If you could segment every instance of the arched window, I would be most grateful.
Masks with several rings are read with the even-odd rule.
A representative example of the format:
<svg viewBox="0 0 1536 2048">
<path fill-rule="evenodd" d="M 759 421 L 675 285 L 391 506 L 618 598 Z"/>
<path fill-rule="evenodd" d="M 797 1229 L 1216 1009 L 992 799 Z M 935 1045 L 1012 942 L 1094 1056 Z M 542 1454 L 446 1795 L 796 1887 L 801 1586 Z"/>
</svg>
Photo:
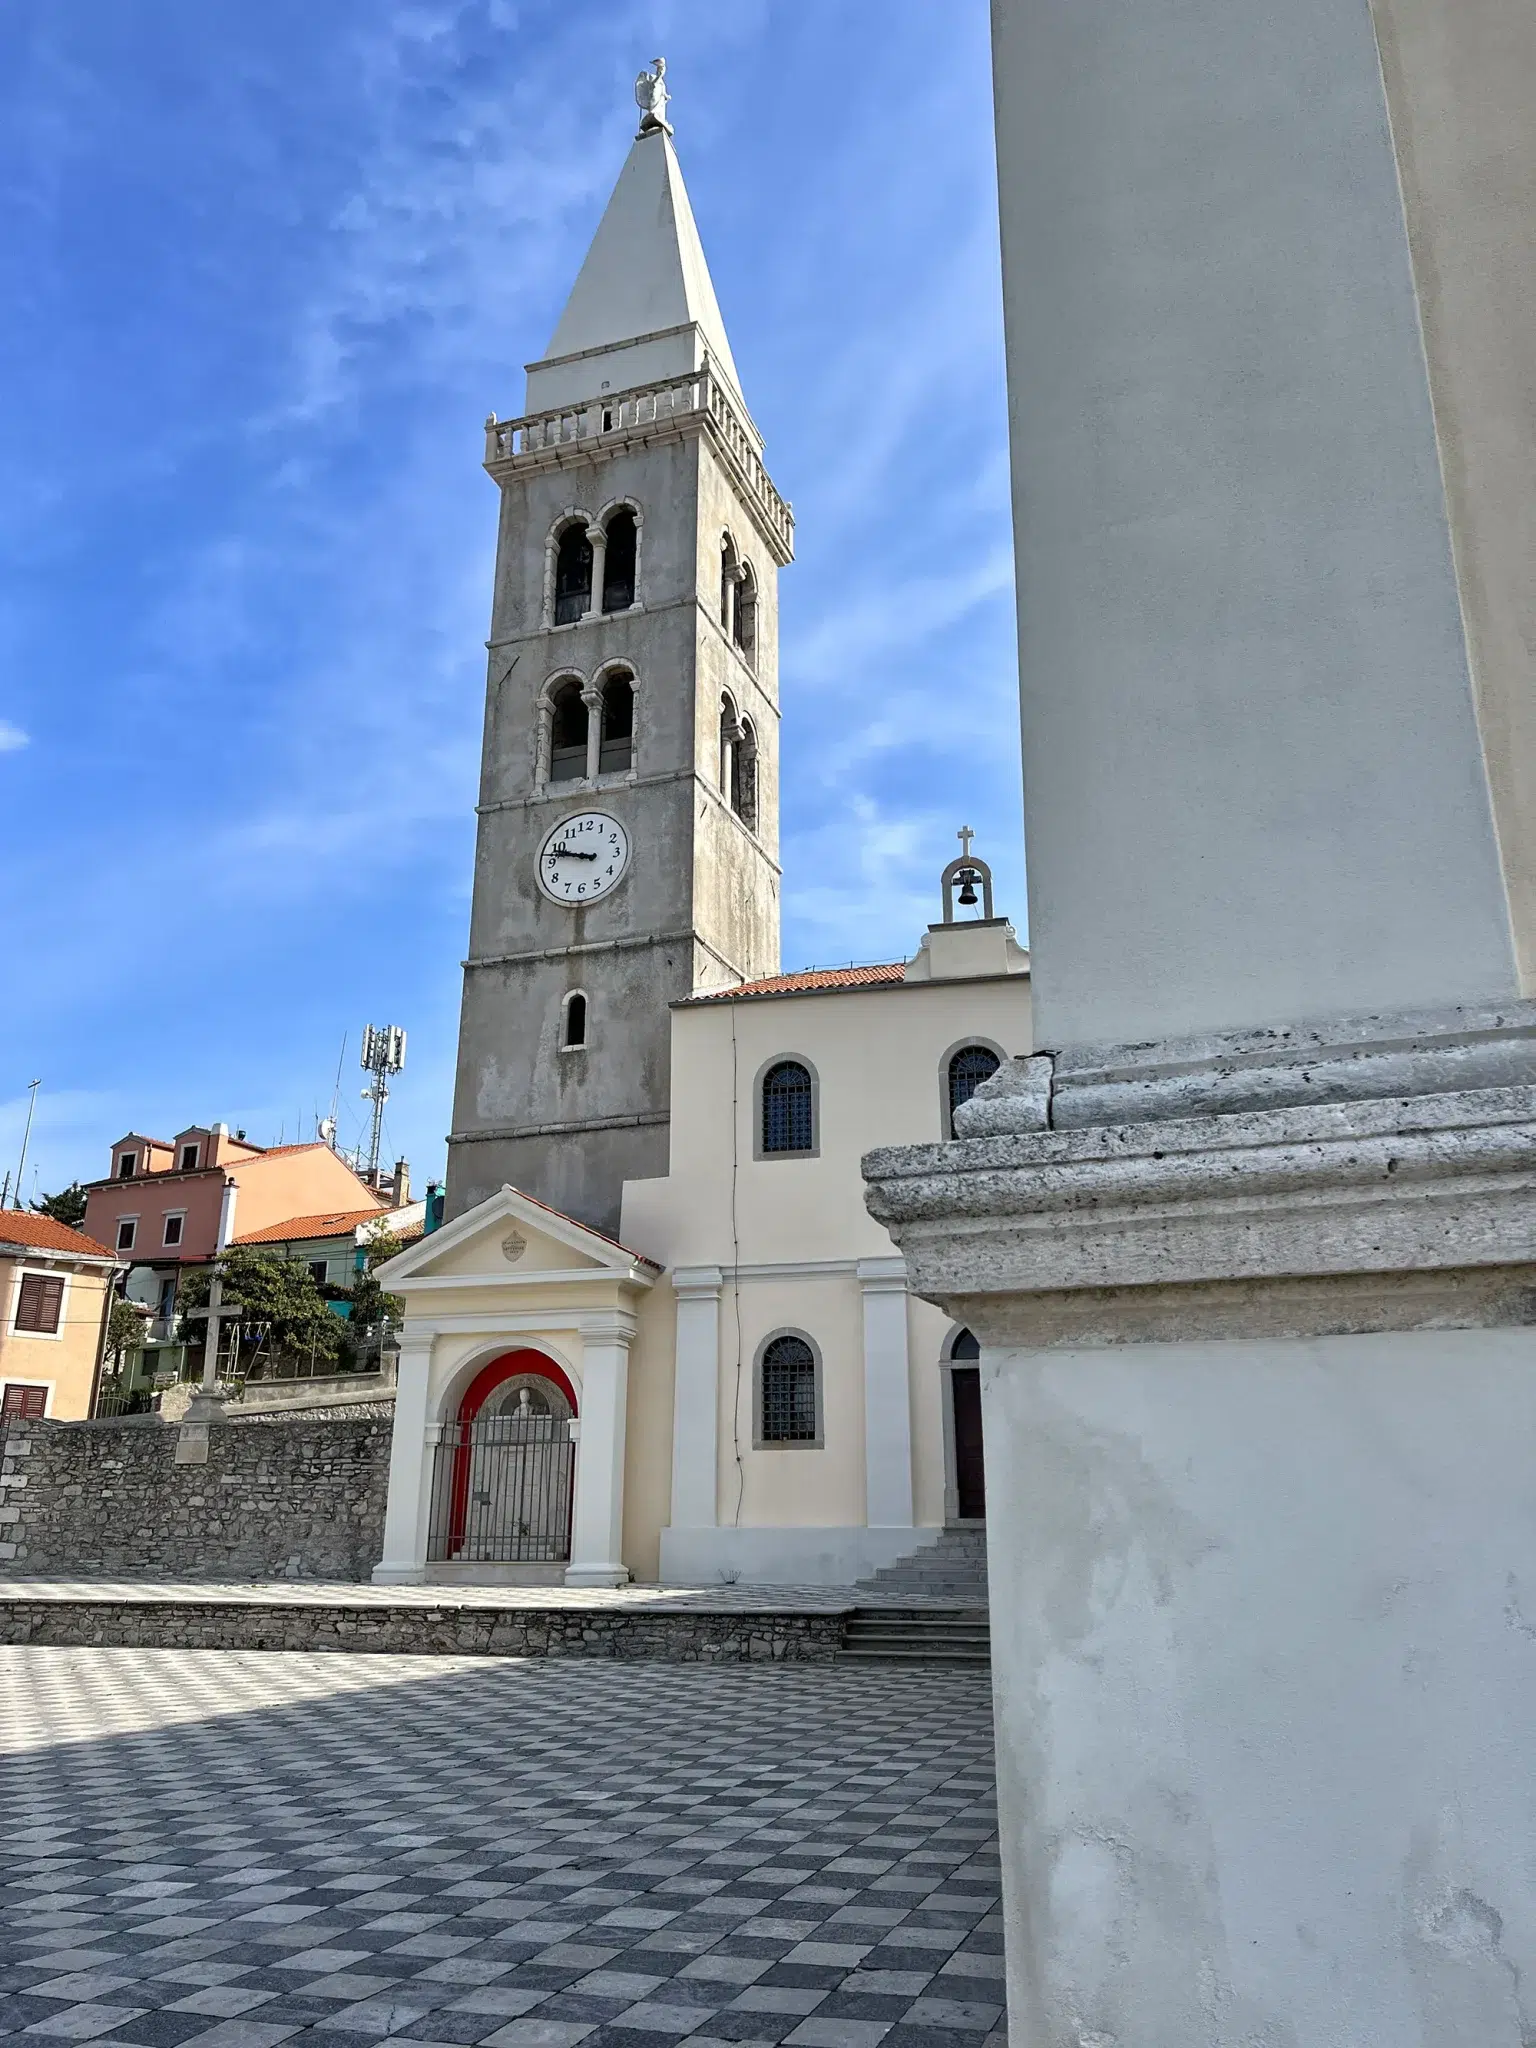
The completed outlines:
<svg viewBox="0 0 1536 2048">
<path fill-rule="evenodd" d="M 555 781 L 584 778 L 587 770 L 588 711 L 579 681 L 572 679 L 561 683 L 554 692 L 551 701 L 550 780 Z"/>
<path fill-rule="evenodd" d="M 573 521 L 562 530 L 557 545 L 555 584 L 554 621 L 557 625 L 576 621 L 585 616 L 590 606 L 592 590 L 593 552 L 584 522 Z"/>
<path fill-rule="evenodd" d="M 720 623 L 727 636 L 734 636 L 735 594 L 740 575 L 739 559 L 735 544 L 730 535 L 726 534 L 722 540 L 720 603 Z"/>
<path fill-rule="evenodd" d="M 733 786 L 735 749 L 742 736 L 742 727 L 734 701 L 729 694 L 723 694 L 721 700 L 719 730 L 719 786 L 723 796 L 730 802 Z"/>
<path fill-rule="evenodd" d="M 757 828 L 757 746 L 755 732 L 750 720 L 741 719 L 737 728 L 737 737 L 731 749 L 729 792 L 731 806 L 749 829 L 755 832 Z"/>
<path fill-rule="evenodd" d="M 763 1444 L 786 1443 L 817 1443 L 821 1439 L 817 1357 L 806 1338 L 788 1332 L 770 1339 L 762 1351 L 759 1369 L 759 1442 Z"/>
<path fill-rule="evenodd" d="M 816 1150 L 814 1085 L 809 1069 L 797 1060 L 782 1060 L 770 1066 L 763 1075 L 761 1086 L 760 1119 L 761 1154 L 766 1155 L 809 1154 Z"/>
<path fill-rule="evenodd" d="M 757 594 L 755 578 L 749 565 L 743 565 L 739 573 L 732 630 L 732 634 L 735 644 L 749 664 L 755 665 L 757 633 Z"/>
<path fill-rule="evenodd" d="M 949 1348 L 949 1359 L 958 1362 L 972 1362 L 980 1359 L 980 1342 L 968 1328 L 962 1328 L 954 1337 Z"/>
<path fill-rule="evenodd" d="M 634 678 L 627 672 L 615 672 L 606 677 L 602 684 L 599 772 L 604 774 L 628 771 L 632 765 L 634 720 Z"/>
<path fill-rule="evenodd" d="M 587 1041 L 587 997 L 582 991 L 572 991 L 565 996 L 563 1007 L 562 1050 L 584 1049 Z"/>
<path fill-rule="evenodd" d="M 607 543 L 605 555 L 601 609 L 606 613 L 627 609 L 635 602 L 637 559 L 637 523 L 633 509 L 622 505 L 610 515 L 606 525 Z"/>
<path fill-rule="evenodd" d="M 956 1110 L 971 1098 L 979 1087 L 997 1071 L 1001 1063 L 997 1054 L 988 1046 L 971 1044 L 956 1051 L 948 1063 L 949 1135 L 954 1136 L 953 1118 Z"/>
</svg>

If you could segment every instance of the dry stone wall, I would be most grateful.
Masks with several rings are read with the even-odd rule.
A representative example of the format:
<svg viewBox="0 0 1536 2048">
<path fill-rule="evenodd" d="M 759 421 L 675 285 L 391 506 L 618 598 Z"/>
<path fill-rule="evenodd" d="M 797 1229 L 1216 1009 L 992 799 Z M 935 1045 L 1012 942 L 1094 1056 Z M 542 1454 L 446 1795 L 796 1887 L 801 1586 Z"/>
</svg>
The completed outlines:
<svg viewBox="0 0 1536 2048">
<path fill-rule="evenodd" d="M 177 1430 L 149 1417 L 83 1423 L 31 1422 L 0 1427 L 0 1574 L 79 1576 L 154 1572 L 178 1578 L 265 1579 L 287 1576 L 364 1582 L 381 1552 L 391 1432 L 388 1418 L 325 1420 L 308 1418 L 211 1424 L 207 1464 L 176 1464 Z"/>
</svg>

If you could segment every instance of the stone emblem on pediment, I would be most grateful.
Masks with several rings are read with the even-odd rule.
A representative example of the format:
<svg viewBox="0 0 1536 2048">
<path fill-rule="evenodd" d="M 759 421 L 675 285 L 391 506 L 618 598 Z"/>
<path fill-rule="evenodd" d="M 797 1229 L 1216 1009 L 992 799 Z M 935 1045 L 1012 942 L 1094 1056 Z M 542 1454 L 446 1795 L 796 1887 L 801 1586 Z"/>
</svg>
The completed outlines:
<svg viewBox="0 0 1536 2048">
<path fill-rule="evenodd" d="M 501 1250 L 508 1263 L 515 1264 L 523 1257 L 527 1249 L 527 1238 L 514 1228 L 501 1241 Z"/>
</svg>

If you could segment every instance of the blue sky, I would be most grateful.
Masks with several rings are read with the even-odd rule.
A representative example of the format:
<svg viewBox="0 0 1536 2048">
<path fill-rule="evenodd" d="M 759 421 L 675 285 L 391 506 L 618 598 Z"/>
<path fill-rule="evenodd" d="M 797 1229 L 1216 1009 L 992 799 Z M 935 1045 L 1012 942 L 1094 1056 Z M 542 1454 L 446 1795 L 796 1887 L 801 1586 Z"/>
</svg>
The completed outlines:
<svg viewBox="0 0 1536 2048">
<path fill-rule="evenodd" d="M 0 28 L 0 958 L 0 1170 L 16 1161 L 27 1082 L 43 1077 L 25 1192 L 102 1172 L 114 1136 L 223 1118 L 262 1142 L 307 1135 L 331 1096 L 344 1033 L 342 1137 L 360 1132 L 358 1029 L 366 1019 L 403 1023 L 411 1040 L 385 1133 L 423 1180 L 444 1160 L 468 899 L 495 503 L 480 464 L 484 415 L 520 410 L 523 364 L 545 345 L 632 137 L 634 72 L 658 50 L 667 55 L 679 151 L 742 377 L 775 480 L 797 510 L 799 561 L 782 579 L 784 964 L 901 957 L 936 910 L 936 875 L 966 822 L 997 869 L 1000 908 L 1024 920 L 1006 440 L 985 6 L 914 0 L 360 0 L 10 0 Z"/>
</svg>

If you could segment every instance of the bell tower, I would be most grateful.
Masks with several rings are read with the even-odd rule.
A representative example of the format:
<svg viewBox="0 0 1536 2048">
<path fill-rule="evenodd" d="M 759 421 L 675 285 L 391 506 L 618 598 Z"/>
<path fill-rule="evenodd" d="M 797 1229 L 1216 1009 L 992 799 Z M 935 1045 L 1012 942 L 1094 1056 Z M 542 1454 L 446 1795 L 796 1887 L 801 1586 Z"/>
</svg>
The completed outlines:
<svg viewBox="0 0 1536 2048">
<path fill-rule="evenodd" d="M 643 120 L 546 354 L 528 367 L 524 416 L 487 422 L 485 467 L 501 492 L 470 939 L 465 975 L 446 1207 L 452 1217 L 509 1183 L 596 1228 L 616 1229 L 623 1181 L 668 1171 L 670 1004 L 698 990 L 776 973 L 779 963 L 777 574 L 792 558 L 793 520 L 762 463 L 762 442 L 747 410 L 665 116 L 663 64 L 636 84 Z"/>
</svg>

